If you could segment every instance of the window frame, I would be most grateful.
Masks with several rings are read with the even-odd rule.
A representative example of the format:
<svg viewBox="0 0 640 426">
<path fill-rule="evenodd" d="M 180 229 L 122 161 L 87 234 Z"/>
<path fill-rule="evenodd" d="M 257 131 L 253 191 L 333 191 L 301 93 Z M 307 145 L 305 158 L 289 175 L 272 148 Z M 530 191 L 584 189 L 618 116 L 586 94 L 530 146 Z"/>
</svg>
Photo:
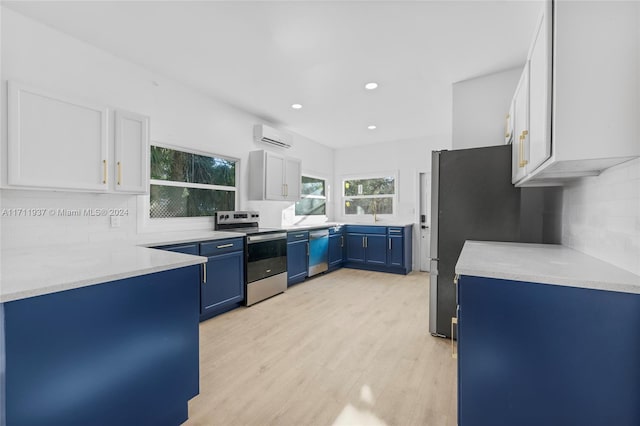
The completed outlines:
<svg viewBox="0 0 640 426">
<path fill-rule="evenodd" d="M 302 191 L 302 177 L 304 177 L 321 180 L 324 182 L 324 188 L 325 196 L 310 195 L 301 194 L 300 199 L 306 198 L 323 199 L 325 200 L 325 211 L 324 215 L 299 215 L 295 214 L 295 204 L 298 202 L 294 203 L 294 218 L 298 219 L 307 218 L 318 218 L 326 220 L 328 216 L 329 206 L 329 192 L 330 188 L 327 177 L 322 176 L 311 173 L 306 173 L 302 172 L 301 175 L 301 193 Z"/>
<path fill-rule="evenodd" d="M 341 215 L 346 218 L 369 217 L 374 215 L 371 213 L 366 213 L 362 215 L 354 214 L 347 214 L 345 204 L 348 199 L 388 198 L 392 198 L 392 204 L 393 214 L 385 214 L 377 213 L 375 217 L 384 218 L 393 218 L 397 217 L 398 199 L 398 194 L 399 182 L 398 177 L 399 173 L 396 171 L 388 171 L 386 172 L 381 172 L 361 174 L 353 174 L 341 176 Z M 345 196 L 345 181 L 350 180 L 377 179 L 385 178 L 386 177 L 392 177 L 394 180 L 394 194 L 363 195 Z"/>
<path fill-rule="evenodd" d="M 151 167 L 149 167 L 149 175 L 148 192 L 146 195 L 138 197 L 137 206 L 138 215 L 138 229 L 144 232 L 154 232 L 172 230 L 205 229 L 213 230 L 214 222 L 214 216 L 171 217 L 167 218 L 150 218 L 150 191 L 151 185 L 157 185 L 203 189 L 234 191 L 234 203 L 237 209 L 239 201 L 239 192 L 241 185 L 240 179 L 241 173 L 241 159 L 234 157 L 166 143 L 158 141 L 151 141 L 149 145 L 149 151 L 153 145 L 154 147 L 165 148 L 192 154 L 218 158 L 235 162 L 235 187 L 229 186 L 182 182 L 151 179 Z"/>
</svg>

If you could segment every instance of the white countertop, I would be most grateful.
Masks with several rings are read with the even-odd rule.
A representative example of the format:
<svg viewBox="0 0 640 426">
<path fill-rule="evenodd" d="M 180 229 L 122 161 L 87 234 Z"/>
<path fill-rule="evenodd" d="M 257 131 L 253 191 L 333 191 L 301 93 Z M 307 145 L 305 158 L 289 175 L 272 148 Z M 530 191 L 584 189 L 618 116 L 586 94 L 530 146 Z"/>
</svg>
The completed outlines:
<svg viewBox="0 0 640 426">
<path fill-rule="evenodd" d="M 410 225 L 414 225 L 414 223 L 401 223 L 387 222 L 365 223 L 357 223 L 353 222 L 345 223 L 328 222 L 323 224 L 315 224 L 295 225 L 285 226 L 281 228 L 288 231 L 304 231 L 308 230 L 330 228 L 334 227 L 349 226 L 374 226 L 397 227 L 402 227 Z"/>
<path fill-rule="evenodd" d="M 564 246 L 558 245 L 494 242 L 466 241 L 455 268 L 456 274 L 567 286 L 594 289 L 640 294 L 640 276 L 603 261 Z"/>
<path fill-rule="evenodd" d="M 62 291 L 142 275 L 204 263 L 208 260 L 203 257 L 152 249 L 147 247 L 170 245 L 191 242 L 243 237 L 243 233 L 207 231 L 177 231 L 145 234 L 140 234 L 135 241 L 48 246 L 4 250 L 0 252 L 0 303 Z"/>
<path fill-rule="evenodd" d="M 83 244 L 7 250 L 1 251 L 0 303 L 22 299 L 111 281 L 204 263 L 207 261 L 206 257 L 195 256 L 141 247 L 124 243 L 90 244 Z"/>
<path fill-rule="evenodd" d="M 139 234 L 135 244 L 139 246 L 149 247 L 170 245 L 191 242 L 214 240 L 243 237 L 246 234 L 239 232 L 205 231 L 183 231 L 157 232 L 145 234 Z"/>
</svg>

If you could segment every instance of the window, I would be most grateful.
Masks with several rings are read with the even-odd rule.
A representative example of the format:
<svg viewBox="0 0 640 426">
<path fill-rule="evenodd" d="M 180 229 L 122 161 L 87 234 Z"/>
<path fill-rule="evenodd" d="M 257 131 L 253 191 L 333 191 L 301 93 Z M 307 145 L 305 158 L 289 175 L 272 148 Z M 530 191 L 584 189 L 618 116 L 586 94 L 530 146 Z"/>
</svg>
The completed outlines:
<svg viewBox="0 0 640 426">
<path fill-rule="evenodd" d="M 387 176 L 367 178 L 348 178 L 343 180 L 343 202 L 345 215 L 390 215 L 394 214 L 394 208 L 396 197 L 396 177 L 392 175 Z"/>
<path fill-rule="evenodd" d="M 325 179 L 302 176 L 301 183 L 301 200 L 295 203 L 295 216 L 323 215 L 326 215 L 326 183 Z"/>
<path fill-rule="evenodd" d="M 236 160 L 197 154 L 156 146 L 151 146 L 150 177 L 150 203 L 149 208 L 150 218 L 168 218 L 212 216 L 217 210 L 235 210 L 236 198 Z"/>
</svg>

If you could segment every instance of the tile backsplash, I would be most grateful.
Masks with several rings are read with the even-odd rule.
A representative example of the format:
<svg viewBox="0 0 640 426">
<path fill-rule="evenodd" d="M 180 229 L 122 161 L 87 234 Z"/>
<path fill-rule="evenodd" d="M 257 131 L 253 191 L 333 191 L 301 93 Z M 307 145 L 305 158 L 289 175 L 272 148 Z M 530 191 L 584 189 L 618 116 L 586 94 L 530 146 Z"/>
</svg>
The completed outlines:
<svg viewBox="0 0 640 426">
<path fill-rule="evenodd" d="M 2 227 L 1 243 L 3 249 L 62 244 L 134 239 L 137 232 L 136 209 L 136 196 L 115 194 L 96 194 L 46 191 L 9 190 L 3 189 L 1 193 Z M 110 213 L 120 214 L 120 227 L 110 227 Z"/>
<path fill-rule="evenodd" d="M 640 275 L 640 159 L 636 159 L 603 171 L 599 176 L 580 179 L 566 186 L 563 191 L 563 206 L 562 243 L 579 251 L 598 258 Z"/>
</svg>

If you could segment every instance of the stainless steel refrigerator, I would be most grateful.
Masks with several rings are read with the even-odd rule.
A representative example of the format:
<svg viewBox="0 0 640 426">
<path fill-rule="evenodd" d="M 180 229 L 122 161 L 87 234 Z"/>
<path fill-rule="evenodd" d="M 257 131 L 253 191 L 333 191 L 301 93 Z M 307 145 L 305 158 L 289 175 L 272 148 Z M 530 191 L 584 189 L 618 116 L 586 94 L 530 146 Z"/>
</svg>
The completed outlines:
<svg viewBox="0 0 640 426">
<path fill-rule="evenodd" d="M 465 240 L 549 243 L 558 243 L 560 238 L 561 214 L 561 191 L 553 188 L 516 188 L 511 182 L 511 145 L 444 151 L 433 151 L 432 156 L 431 229 L 430 253 L 429 332 L 435 336 L 451 337 L 451 318 L 455 316 L 456 304 L 456 287 L 454 283 L 454 269 Z"/>
</svg>

